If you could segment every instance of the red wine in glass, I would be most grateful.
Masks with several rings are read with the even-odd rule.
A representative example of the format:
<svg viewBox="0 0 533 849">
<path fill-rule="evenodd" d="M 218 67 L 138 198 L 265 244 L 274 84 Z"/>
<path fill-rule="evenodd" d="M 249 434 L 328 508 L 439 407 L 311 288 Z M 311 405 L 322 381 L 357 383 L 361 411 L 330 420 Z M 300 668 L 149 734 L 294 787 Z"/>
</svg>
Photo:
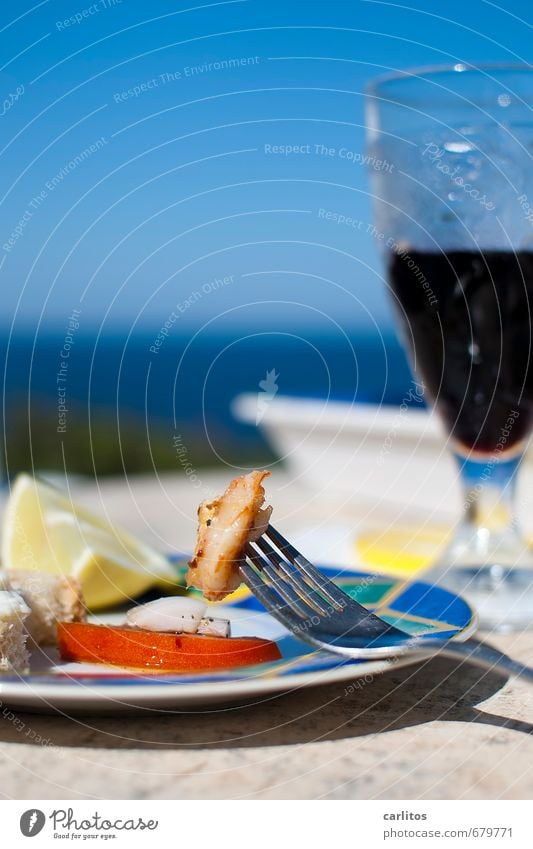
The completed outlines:
<svg viewBox="0 0 533 849">
<path fill-rule="evenodd" d="M 423 380 L 428 396 L 436 404 L 457 450 L 465 456 L 498 454 L 505 457 L 523 443 L 533 425 L 533 360 L 532 345 L 533 251 L 456 251 L 428 253 L 408 250 L 389 254 L 387 261 L 389 280 L 406 343 L 416 370 Z"/>
</svg>

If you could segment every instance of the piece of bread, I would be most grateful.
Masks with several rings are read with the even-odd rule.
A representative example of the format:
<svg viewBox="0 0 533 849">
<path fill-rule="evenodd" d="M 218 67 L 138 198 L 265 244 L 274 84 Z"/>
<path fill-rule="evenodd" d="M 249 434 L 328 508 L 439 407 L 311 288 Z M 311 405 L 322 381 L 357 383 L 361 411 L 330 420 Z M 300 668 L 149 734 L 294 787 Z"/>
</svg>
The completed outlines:
<svg viewBox="0 0 533 849">
<path fill-rule="evenodd" d="M 9 570 L 4 574 L 8 587 L 21 595 L 31 611 L 25 623 L 27 631 L 32 642 L 37 645 L 55 645 L 57 641 L 57 622 L 83 622 L 87 616 L 80 583 L 75 579 L 64 576 L 26 570 Z"/>
<path fill-rule="evenodd" d="M 29 667 L 29 655 L 26 647 L 27 633 L 25 626 L 25 622 L 30 614 L 30 609 L 19 593 L 6 590 L 0 590 L 0 673 L 16 673 L 21 674 L 27 672 Z"/>
</svg>

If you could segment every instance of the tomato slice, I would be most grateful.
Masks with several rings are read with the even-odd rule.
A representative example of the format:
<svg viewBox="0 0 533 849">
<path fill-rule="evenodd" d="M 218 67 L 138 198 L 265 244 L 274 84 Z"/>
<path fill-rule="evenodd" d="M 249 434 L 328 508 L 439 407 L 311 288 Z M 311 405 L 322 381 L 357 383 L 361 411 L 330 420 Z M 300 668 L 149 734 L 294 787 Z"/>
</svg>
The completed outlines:
<svg viewBox="0 0 533 849">
<path fill-rule="evenodd" d="M 137 630 L 128 628 L 81 623 L 58 623 L 58 644 L 61 657 L 67 661 L 101 663 L 168 672 L 194 672 L 219 670 L 242 666 L 259 664 L 280 659 L 281 655 L 276 643 L 262 638 L 250 637 L 227 638 L 203 635 L 175 634 Z"/>
</svg>

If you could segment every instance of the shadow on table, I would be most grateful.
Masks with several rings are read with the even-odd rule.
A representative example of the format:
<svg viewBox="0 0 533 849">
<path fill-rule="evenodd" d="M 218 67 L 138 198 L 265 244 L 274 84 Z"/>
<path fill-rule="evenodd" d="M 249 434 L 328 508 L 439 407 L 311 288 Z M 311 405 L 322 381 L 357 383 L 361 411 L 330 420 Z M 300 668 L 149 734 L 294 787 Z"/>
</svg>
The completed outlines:
<svg viewBox="0 0 533 849">
<path fill-rule="evenodd" d="M 5 742 L 128 750 L 245 748 L 263 746 L 274 746 L 361 737 L 424 724 L 433 721 L 469 722 L 485 724 L 526 734 L 533 734 L 533 724 L 500 716 L 478 709 L 478 705 L 496 693 L 506 683 L 504 678 L 439 657 L 419 665 L 394 670 L 382 676 L 371 676 L 348 683 L 304 689 L 250 703 L 200 712 L 153 712 L 128 716 L 45 716 L 1 710 L 0 740 Z"/>
</svg>

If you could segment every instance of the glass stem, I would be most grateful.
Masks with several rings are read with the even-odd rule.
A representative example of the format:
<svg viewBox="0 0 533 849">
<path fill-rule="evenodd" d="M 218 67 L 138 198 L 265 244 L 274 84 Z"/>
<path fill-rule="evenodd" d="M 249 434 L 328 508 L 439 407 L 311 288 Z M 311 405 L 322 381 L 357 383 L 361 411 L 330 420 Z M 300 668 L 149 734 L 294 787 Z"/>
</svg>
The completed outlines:
<svg viewBox="0 0 533 849">
<path fill-rule="evenodd" d="M 460 470 L 463 494 L 463 524 L 478 529 L 485 529 L 490 533 L 517 532 L 517 527 L 514 512 L 517 473 L 523 455 L 517 456 L 511 460 L 494 462 L 489 459 L 486 463 L 468 460 L 456 455 Z"/>
<path fill-rule="evenodd" d="M 459 465 L 463 492 L 463 516 L 452 545 L 455 565 L 463 565 L 482 566 L 488 563 L 517 563 L 526 553 L 524 543 L 519 532 L 514 512 L 516 481 L 522 453 L 509 459 L 466 460 L 459 455 L 455 455 Z"/>
</svg>

